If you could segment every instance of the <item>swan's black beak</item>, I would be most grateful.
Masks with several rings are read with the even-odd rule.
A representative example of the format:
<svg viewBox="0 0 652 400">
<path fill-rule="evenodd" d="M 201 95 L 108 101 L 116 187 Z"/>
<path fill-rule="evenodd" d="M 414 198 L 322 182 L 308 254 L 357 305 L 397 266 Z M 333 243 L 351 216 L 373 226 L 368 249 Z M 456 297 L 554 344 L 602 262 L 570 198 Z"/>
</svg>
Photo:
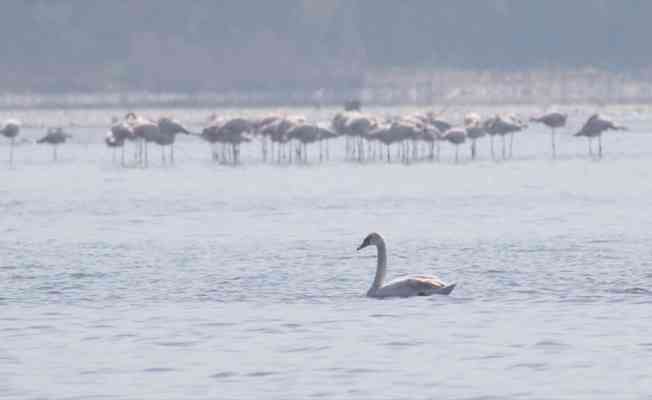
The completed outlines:
<svg viewBox="0 0 652 400">
<path fill-rule="evenodd" d="M 357 252 L 358 251 L 370 245 L 370 239 L 368 235 L 363 241 L 359 247 L 357 248 Z"/>
</svg>

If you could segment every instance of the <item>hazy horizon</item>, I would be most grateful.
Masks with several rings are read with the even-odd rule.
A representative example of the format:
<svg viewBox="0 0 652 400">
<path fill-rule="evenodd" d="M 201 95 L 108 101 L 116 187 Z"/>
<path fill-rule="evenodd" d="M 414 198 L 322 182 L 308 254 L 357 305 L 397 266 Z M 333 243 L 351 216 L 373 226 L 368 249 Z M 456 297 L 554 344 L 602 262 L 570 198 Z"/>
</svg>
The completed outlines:
<svg viewBox="0 0 652 400">
<path fill-rule="evenodd" d="M 1 26 L 3 63 L 0 68 L 3 91 L 67 92 L 130 91 L 176 92 L 273 91 L 309 90 L 363 87 L 370 77 L 398 69 L 408 71 L 421 70 L 486 71 L 501 74 L 510 74 L 534 70 L 580 70 L 593 69 L 649 81 L 652 53 L 641 51 L 652 31 L 646 19 L 652 10 L 652 3 L 641 1 L 608 2 L 604 1 L 451 1 L 344 1 L 284 0 L 271 2 L 153 1 L 126 2 L 29 0 L 4 3 L 5 20 Z"/>
</svg>

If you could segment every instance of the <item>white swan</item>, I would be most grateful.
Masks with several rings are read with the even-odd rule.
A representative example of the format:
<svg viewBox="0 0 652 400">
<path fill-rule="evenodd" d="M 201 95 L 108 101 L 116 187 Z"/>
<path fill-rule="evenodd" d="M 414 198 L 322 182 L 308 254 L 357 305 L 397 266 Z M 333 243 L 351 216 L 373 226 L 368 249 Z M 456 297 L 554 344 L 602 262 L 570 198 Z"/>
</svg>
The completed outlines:
<svg viewBox="0 0 652 400">
<path fill-rule="evenodd" d="M 386 246 L 383 238 L 377 233 L 371 233 L 364 239 L 362 243 L 357 249 L 358 251 L 369 246 L 376 246 L 377 250 L 377 268 L 374 280 L 370 288 L 367 293 L 367 297 L 381 298 L 392 297 L 428 296 L 434 294 L 441 294 L 446 295 L 450 294 L 457 284 L 453 283 L 448 285 L 435 276 L 411 276 L 399 278 L 392 281 L 385 285 L 383 283 L 386 274 L 387 262 L 387 255 Z"/>
</svg>

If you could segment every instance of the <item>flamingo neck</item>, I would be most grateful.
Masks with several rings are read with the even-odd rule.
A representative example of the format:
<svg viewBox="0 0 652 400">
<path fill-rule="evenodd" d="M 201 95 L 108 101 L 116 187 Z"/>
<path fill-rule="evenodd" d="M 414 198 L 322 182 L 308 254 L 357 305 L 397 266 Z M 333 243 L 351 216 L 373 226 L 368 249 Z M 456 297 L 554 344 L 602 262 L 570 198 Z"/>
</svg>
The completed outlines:
<svg viewBox="0 0 652 400">
<path fill-rule="evenodd" d="M 386 273 L 387 263 L 387 258 L 386 247 L 384 241 L 382 241 L 376 245 L 377 249 L 377 267 L 374 279 L 372 285 L 368 291 L 367 295 L 371 296 L 381 287 L 384 281 Z"/>
</svg>

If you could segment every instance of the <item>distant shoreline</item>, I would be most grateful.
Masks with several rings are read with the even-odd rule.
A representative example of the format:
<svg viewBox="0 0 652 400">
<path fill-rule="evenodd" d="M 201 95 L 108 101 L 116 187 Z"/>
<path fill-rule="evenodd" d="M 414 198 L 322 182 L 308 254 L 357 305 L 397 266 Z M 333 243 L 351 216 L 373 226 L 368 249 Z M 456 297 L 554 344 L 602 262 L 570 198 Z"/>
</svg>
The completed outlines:
<svg viewBox="0 0 652 400">
<path fill-rule="evenodd" d="M 172 108 L 244 107 L 251 108 L 280 107 L 340 107 L 347 101 L 354 99 L 360 100 L 364 106 L 415 106 L 419 107 L 464 105 L 475 106 L 510 105 L 562 105 L 589 104 L 603 106 L 607 104 L 623 105 L 640 104 L 652 104 L 652 72 L 616 73 L 591 68 L 574 70 L 546 69 L 506 72 L 475 70 L 458 70 L 394 68 L 364 71 L 352 86 L 343 86 L 343 82 L 330 82 L 335 86 L 295 88 L 255 89 L 234 89 L 218 91 L 129 90 L 49 92 L 27 91 L 0 93 L 0 109 L 50 109 L 141 108 L 145 107 Z"/>
<path fill-rule="evenodd" d="M 313 103 L 309 99 L 293 100 L 282 99 L 263 101 L 250 101 L 233 99 L 215 100 L 203 100 L 179 93 L 179 99 L 151 99 L 150 96 L 131 95 L 129 101 L 115 101 L 105 100 L 103 94 L 95 94 L 93 100 L 72 100 L 61 98 L 69 96 L 34 94 L 28 96 L 1 95 L 0 110 L 55 110 L 104 109 L 123 109 L 156 108 L 163 109 L 192 108 L 250 108 L 254 109 L 275 108 L 341 108 L 344 102 L 333 102 Z M 471 98 L 457 99 L 436 99 L 432 101 L 412 101 L 404 99 L 368 101 L 363 103 L 363 108 L 374 107 L 414 107 L 425 108 L 432 107 L 437 108 L 455 106 L 486 107 L 533 106 L 548 106 L 552 105 L 569 106 L 597 106 L 601 107 L 618 106 L 647 106 L 652 105 L 652 97 L 636 97 L 604 101 L 590 98 L 580 99 L 575 98 L 554 100 L 530 98 L 518 99 L 511 98 L 499 99 Z M 189 96 L 187 100 L 181 99 Z"/>
</svg>

